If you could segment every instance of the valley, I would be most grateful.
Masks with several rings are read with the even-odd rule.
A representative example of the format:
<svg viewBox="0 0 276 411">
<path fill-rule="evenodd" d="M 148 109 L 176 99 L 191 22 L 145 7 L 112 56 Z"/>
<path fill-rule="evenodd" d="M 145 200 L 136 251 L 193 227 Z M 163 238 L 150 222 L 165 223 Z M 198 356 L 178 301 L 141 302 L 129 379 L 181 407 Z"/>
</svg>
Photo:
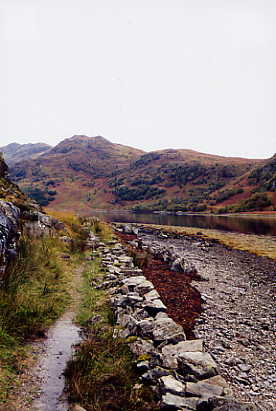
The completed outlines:
<svg viewBox="0 0 276 411">
<path fill-rule="evenodd" d="M 232 197 L 243 195 L 241 203 L 229 203 L 231 196 L 223 200 L 232 211 L 242 210 L 241 204 L 250 209 L 262 209 L 264 214 L 273 211 L 274 175 L 275 159 L 263 160 L 229 159 L 183 150 L 148 153 L 111 143 L 102 137 L 91 138 L 76 136 L 19 162 L 10 163 L 10 181 L 6 163 L 0 160 L 0 235 L 1 268 L 0 309 L 0 411 L 39 410 L 106 411 L 110 409 L 130 411 L 185 410 L 227 410 L 273 411 L 274 407 L 272 386 L 276 379 L 272 365 L 273 351 L 273 307 L 276 251 L 273 229 L 264 235 L 254 235 L 254 222 L 249 233 L 237 233 L 240 222 L 231 217 L 224 222 L 231 232 L 211 229 L 192 221 L 190 227 L 170 224 L 168 218 L 185 218 L 165 214 L 133 214 L 138 218 L 155 217 L 161 225 L 127 223 L 127 212 L 123 213 L 125 222 L 113 225 L 84 214 L 92 214 L 93 207 L 87 208 L 87 202 L 113 209 L 113 213 L 129 209 L 131 204 L 136 210 L 171 211 L 172 199 L 168 194 L 182 189 L 182 204 L 203 205 L 205 211 L 216 211 L 216 204 L 211 203 L 222 188 L 245 185 L 235 191 Z M 221 230 L 221 216 L 210 216 Z M 184 197 L 188 186 L 194 195 Z M 236 192 L 249 186 L 250 192 Z M 201 198 L 195 197 L 195 186 Z M 86 201 L 79 195 L 86 192 Z M 87 189 L 93 188 L 94 198 Z M 24 195 L 16 183 L 23 187 Z M 73 209 L 79 216 L 70 214 Z"/>
</svg>

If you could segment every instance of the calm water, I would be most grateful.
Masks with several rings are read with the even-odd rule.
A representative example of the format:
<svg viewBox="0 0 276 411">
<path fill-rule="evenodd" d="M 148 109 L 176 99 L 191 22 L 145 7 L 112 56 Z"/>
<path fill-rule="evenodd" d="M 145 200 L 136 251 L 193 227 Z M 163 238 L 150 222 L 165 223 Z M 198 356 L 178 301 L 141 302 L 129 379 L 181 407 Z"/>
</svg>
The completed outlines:
<svg viewBox="0 0 276 411">
<path fill-rule="evenodd" d="M 224 216 L 202 215 L 180 215 L 148 214 L 137 214 L 129 212 L 121 212 L 116 211 L 112 212 L 93 212 L 93 215 L 96 215 L 105 220 L 111 222 L 127 222 L 148 223 L 162 225 L 184 226 L 193 227 L 214 229 L 244 233 L 264 235 L 276 236 L 276 217 L 260 216 L 251 217 L 249 216 Z"/>
</svg>

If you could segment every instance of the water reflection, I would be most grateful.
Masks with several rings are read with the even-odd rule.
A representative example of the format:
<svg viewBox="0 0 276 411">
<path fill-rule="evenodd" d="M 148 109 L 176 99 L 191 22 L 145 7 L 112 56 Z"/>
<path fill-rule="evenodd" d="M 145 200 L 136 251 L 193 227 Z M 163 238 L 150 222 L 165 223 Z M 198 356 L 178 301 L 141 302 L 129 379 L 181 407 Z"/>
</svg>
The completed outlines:
<svg viewBox="0 0 276 411">
<path fill-rule="evenodd" d="M 225 216 L 203 215 L 177 215 L 155 214 L 137 214 L 129 212 L 124 212 L 114 211 L 112 212 L 93 212 L 92 215 L 96 215 L 110 222 L 129 222 L 146 223 L 162 225 L 184 226 L 193 227 L 215 229 L 226 231 L 230 231 L 253 234 L 276 236 L 276 218 L 269 218 L 261 216 L 256 217 L 244 216 Z"/>
</svg>

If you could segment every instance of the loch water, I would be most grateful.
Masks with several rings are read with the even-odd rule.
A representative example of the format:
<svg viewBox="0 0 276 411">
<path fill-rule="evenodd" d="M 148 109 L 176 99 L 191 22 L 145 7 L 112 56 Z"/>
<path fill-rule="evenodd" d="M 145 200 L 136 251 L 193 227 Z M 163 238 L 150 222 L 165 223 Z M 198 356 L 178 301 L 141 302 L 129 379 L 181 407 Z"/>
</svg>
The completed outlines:
<svg viewBox="0 0 276 411">
<path fill-rule="evenodd" d="M 162 225 L 181 226 L 212 229 L 251 234 L 276 236 L 276 215 L 222 215 L 191 214 L 175 215 L 162 213 L 140 214 L 124 211 L 111 211 L 100 210 L 91 212 L 91 214 L 99 217 L 109 222 L 121 222 L 153 224 Z"/>
</svg>

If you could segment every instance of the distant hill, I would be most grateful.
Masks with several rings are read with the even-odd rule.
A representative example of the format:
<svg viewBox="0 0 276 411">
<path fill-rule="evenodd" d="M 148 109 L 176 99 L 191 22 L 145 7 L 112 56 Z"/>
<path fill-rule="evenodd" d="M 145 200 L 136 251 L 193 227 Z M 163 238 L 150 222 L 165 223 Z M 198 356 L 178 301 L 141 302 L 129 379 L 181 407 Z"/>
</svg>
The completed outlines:
<svg viewBox="0 0 276 411">
<path fill-rule="evenodd" d="M 102 137 L 90 137 L 78 135 L 64 140 L 56 146 L 47 150 L 36 158 L 31 157 L 12 165 L 10 170 L 11 178 L 28 194 L 42 205 L 54 209 L 87 213 L 93 208 L 133 208 L 137 211 L 158 210 L 185 211 L 201 211 L 210 210 L 221 212 L 264 210 L 272 210 L 276 205 L 276 157 L 266 160 L 223 157 L 184 149 L 175 150 L 171 149 L 155 151 L 147 153 L 127 146 L 113 143 Z"/>
<path fill-rule="evenodd" d="M 32 143 L 24 144 L 12 143 L 7 145 L 0 148 L 0 152 L 2 152 L 4 157 L 5 162 L 10 166 L 16 163 L 26 159 L 34 158 L 51 148 L 51 146 L 43 143 Z"/>
</svg>

